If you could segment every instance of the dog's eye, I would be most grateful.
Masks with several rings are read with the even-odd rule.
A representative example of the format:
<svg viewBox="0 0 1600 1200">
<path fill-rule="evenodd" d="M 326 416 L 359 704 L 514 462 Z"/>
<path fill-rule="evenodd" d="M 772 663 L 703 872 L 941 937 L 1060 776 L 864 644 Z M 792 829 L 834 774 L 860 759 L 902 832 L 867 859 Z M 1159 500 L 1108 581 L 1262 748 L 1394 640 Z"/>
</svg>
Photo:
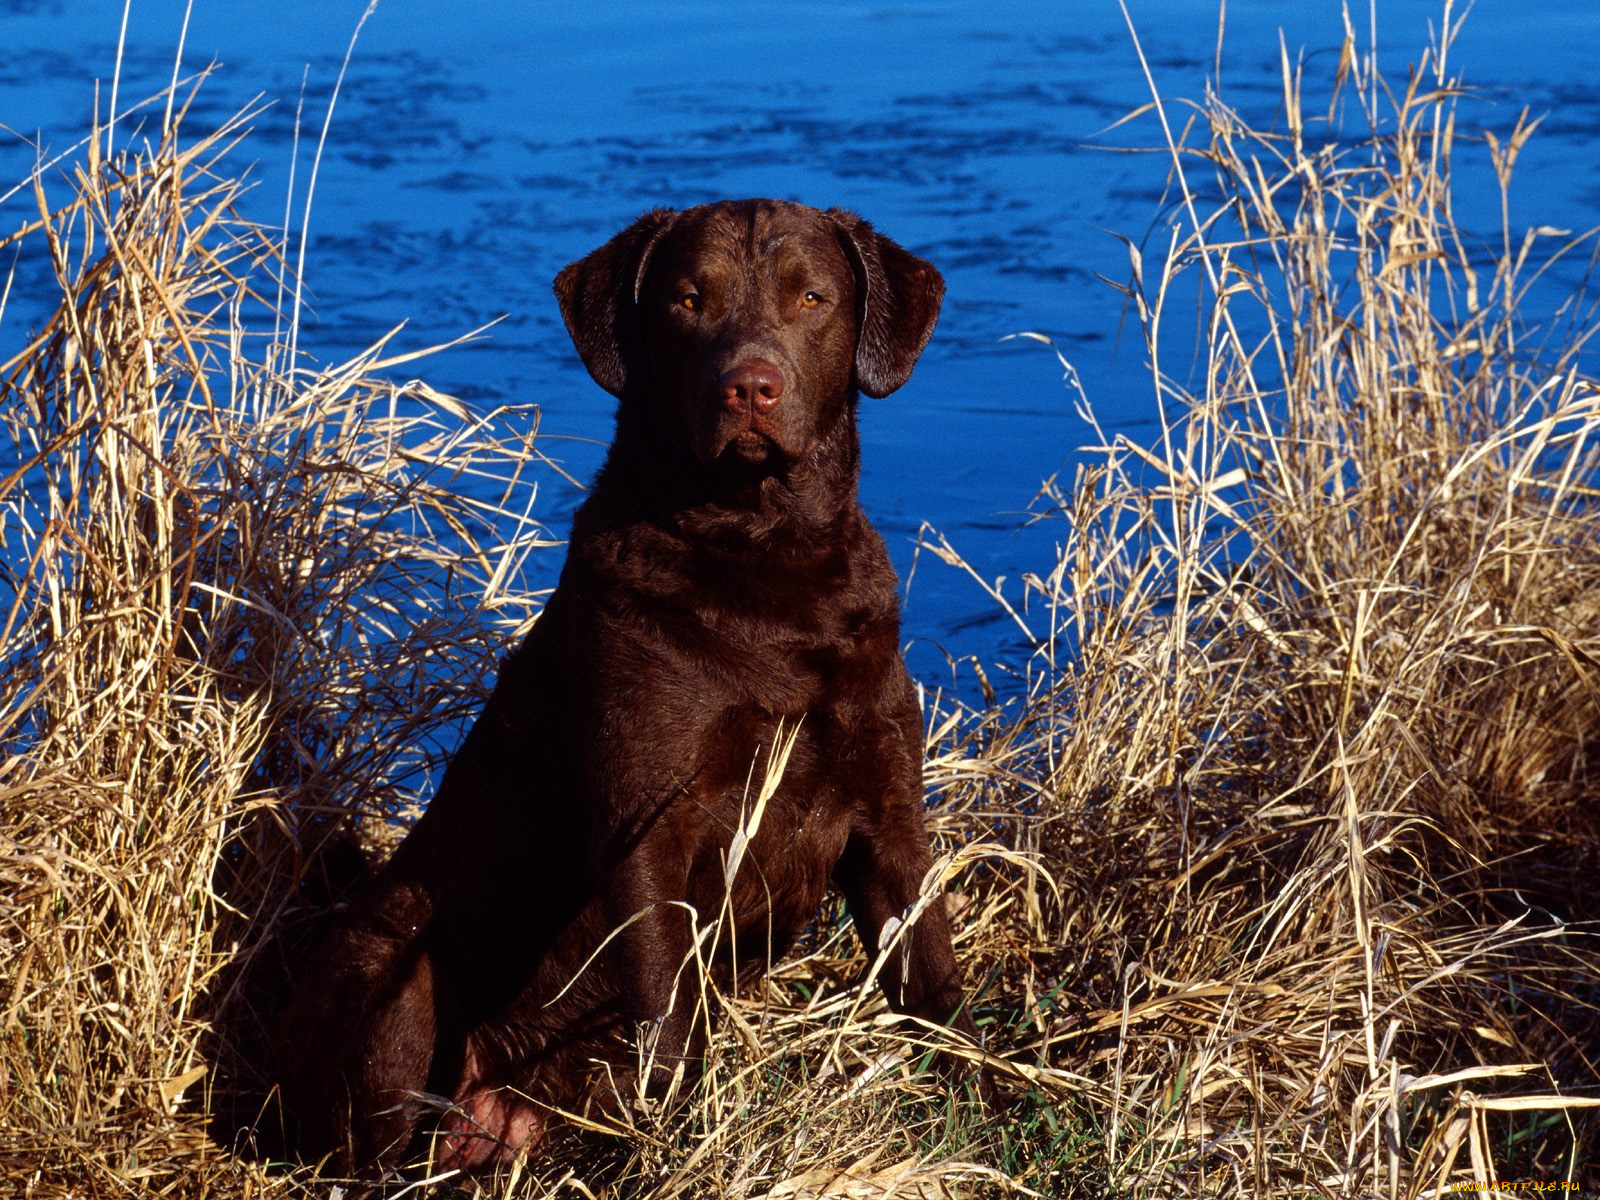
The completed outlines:
<svg viewBox="0 0 1600 1200">
<path fill-rule="evenodd" d="M 808 309 L 813 309 L 822 304 L 824 299 L 822 295 L 815 291 L 806 291 L 803 295 L 801 301 L 801 306 Z"/>
<path fill-rule="evenodd" d="M 689 312 L 696 312 L 700 310 L 701 304 L 700 296 L 696 293 L 690 292 L 680 296 L 677 302 L 680 307 Z"/>
</svg>

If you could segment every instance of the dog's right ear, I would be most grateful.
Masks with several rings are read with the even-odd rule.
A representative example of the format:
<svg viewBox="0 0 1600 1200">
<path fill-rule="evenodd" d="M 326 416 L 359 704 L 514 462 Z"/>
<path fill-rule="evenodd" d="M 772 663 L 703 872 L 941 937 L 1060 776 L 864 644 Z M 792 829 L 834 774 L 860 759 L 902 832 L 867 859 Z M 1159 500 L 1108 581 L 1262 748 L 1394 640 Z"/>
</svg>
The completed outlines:
<svg viewBox="0 0 1600 1200">
<path fill-rule="evenodd" d="M 887 395 L 906 383 L 937 322 L 944 290 L 943 278 L 933 265 L 899 246 L 853 213 L 835 207 L 827 215 L 833 219 L 842 249 L 851 262 L 857 281 L 859 331 L 856 358 L 856 379 L 861 391 L 874 398 Z"/>
<path fill-rule="evenodd" d="M 627 362 L 638 335 L 633 314 L 652 251 L 676 218 L 675 210 L 656 209 L 646 213 L 598 249 L 561 270 L 553 284 L 567 330 L 593 380 L 608 391 L 620 397 L 627 381 Z"/>
</svg>

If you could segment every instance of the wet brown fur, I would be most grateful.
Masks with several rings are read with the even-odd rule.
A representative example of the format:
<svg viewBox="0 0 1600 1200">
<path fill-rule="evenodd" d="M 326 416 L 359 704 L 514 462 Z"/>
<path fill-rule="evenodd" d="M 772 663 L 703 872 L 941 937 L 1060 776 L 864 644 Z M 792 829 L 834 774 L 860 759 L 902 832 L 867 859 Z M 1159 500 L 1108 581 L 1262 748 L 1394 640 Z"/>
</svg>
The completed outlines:
<svg viewBox="0 0 1600 1200">
<path fill-rule="evenodd" d="M 549 1106 L 578 1106 L 597 1097 L 597 1063 L 626 1082 L 630 1037 L 641 1023 L 659 1022 L 664 1068 L 699 1051 L 688 995 L 672 996 L 692 932 L 684 901 L 707 921 L 724 906 L 724 857 L 779 728 L 799 730 L 785 773 L 732 888 L 731 907 L 742 960 L 771 962 L 814 917 L 830 881 L 841 889 L 868 950 L 915 898 L 930 860 L 922 813 L 920 708 L 900 655 L 896 582 L 882 543 L 857 504 L 856 393 L 882 395 L 903 384 L 934 325 L 943 288 L 938 272 L 849 215 L 767 200 L 652 212 L 559 275 L 555 286 L 572 339 L 595 379 L 620 397 L 614 444 L 575 523 L 561 583 L 529 636 L 505 661 L 497 685 L 424 816 L 348 910 L 336 916 L 299 978 L 284 1039 L 285 1093 L 309 1155 L 333 1149 L 350 1169 L 392 1165 L 418 1136 L 437 1129 L 444 1166 L 497 1162 L 541 1137 Z M 943 906 L 935 903 L 918 919 L 880 978 L 898 1010 L 968 1029 Z M 781 396 L 751 405 L 732 394 L 753 363 L 778 374 Z M 427 1093 L 453 1102 L 441 1120 Z"/>
</svg>

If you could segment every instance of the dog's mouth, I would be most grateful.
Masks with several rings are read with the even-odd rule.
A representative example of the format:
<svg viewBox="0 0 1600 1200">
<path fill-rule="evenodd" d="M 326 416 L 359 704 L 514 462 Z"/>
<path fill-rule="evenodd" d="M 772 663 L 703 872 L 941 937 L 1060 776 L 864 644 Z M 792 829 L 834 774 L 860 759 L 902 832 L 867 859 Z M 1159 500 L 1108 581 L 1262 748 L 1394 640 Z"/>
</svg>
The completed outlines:
<svg viewBox="0 0 1600 1200">
<path fill-rule="evenodd" d="M 777 448 L 775 442 L 765 434 L 753 428 L 748 428 L 735 434 L 728 439 L 719 457 L 730 455 L 743 462 L 755 464 L 764 462 L 773 456 Z"/>
<path fill-rule="evenodd" d="M 778 466 L 794 457 L 781 432 L 760 419 L 734 414 L 712 416 L 696 439 L 698 456 L 704 463 L 728 466 Z"/>
</svg>

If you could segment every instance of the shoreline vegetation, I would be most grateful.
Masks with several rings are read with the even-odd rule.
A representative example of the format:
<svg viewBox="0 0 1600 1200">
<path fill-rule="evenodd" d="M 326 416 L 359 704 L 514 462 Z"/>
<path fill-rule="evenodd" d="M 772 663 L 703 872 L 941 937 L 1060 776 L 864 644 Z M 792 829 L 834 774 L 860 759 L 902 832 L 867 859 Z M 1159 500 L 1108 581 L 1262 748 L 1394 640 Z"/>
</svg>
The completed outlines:
<svg viewBox="0 0 1600 1200">
<path fill-rule="evenodd" d="M 1495 1181 L 1600 1182 L 1600 389 L 1583 371 L 1595 310 L 1580 294 L 1541 332 L 1527 328 L 1527 285 L 1559 257 L 1594 262 L 1595 238 L 1505 227 L 1484 247 L 1453 220 L 1452 162 L 1487 153 L 1503 192 L 1536 121 L 1470 139 L 1458 129 L 1445 41 L 1400 82 L 1372 76 L 1349 33 L 1326 116 L 1303 106 L 1301 68 L 1284 55 L 1284 108 L 1271 130 L 1254 130 L 1219 96 L 1158 104 L 1175 224 L 1158 260 L 1131 244 L 1126 299 L 1141 331 L 1162 437 L 1149 447 L 1107 437 L 1071 478 L 1046 483 L 1038 517 L 1059 522 L 1061 555 L 1028 578 L 1028 622 L 1040 636 L 1027 696 L 1002 706 L 929 706 L 930 823 L 942 854 L 928 888 L 951 887 L 958 950 L 1005 1102 L 990 1112 L 916 1067 L 953 1035 L 891 1017 L 838 905 L 761 984 L 729 996 L 700 974 L 714 1026 L 704 1078 L 638 1108 L 630 1124 L 576 1133 L 542 1158 L 475 1181 L 418 1174 L 406 1195 L 806 1197 L 1429 1197 Z M 193 80 L 156 99 L 138 139 L 108 153 L 103 128 L 35 188 L 39 216 L 0 247 L 31 239 L 60 288 L 56 314 L 1 368 L 0 613 L 0 1190 L 22 1196 L 330 1196 L 337 1181 L 285 1161 L 269 1048 L 286 981 L 316 921 L 427 800 L 428 780 L 483 697 L 496 658 L 539 612 L 533 556 L 560 553 L 536 517 L 541 458 L 532 412 L 477 413 L 408 376 L 427 362 L 388 338 L 348 364 L 314 369 L 291 354 L 294 277 L 282 232 L 246 222 L 228 160 L 252 113 L 192 140 L 182 124 Z M 1165 365 L 1180 289 L 1200 296 L 1201 367 L 1189 389 Z"/>
</svg>

